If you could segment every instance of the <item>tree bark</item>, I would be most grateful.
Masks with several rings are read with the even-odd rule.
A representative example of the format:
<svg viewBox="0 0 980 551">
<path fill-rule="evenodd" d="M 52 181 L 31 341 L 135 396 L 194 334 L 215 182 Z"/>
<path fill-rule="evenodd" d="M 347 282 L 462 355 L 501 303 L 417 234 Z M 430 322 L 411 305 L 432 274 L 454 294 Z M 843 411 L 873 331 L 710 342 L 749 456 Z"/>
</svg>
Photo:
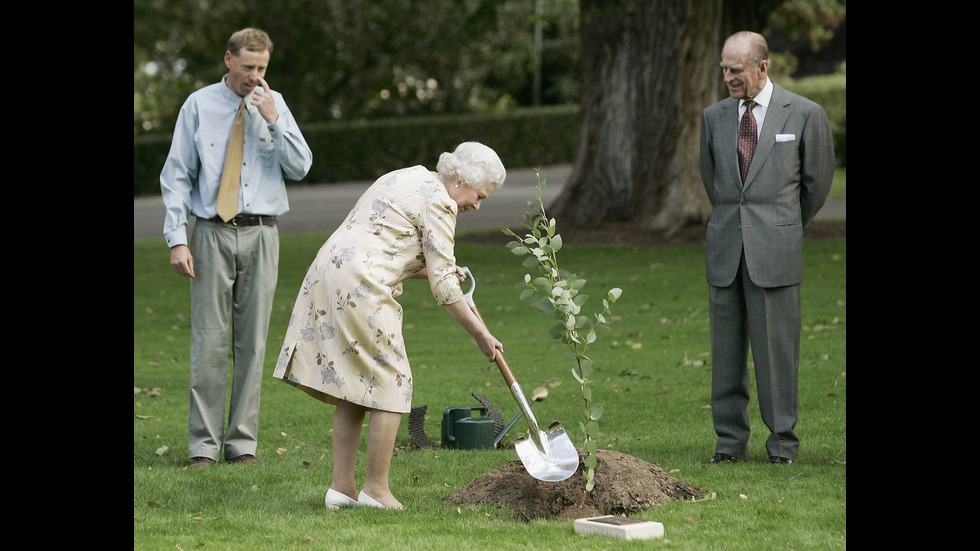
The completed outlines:
<svg viewBox="0 0 980 551">
<path fill-rule="evenodd" d="M 698 170 L 700 116 L 702 109 L 720 99 L 720 50 L 724 17 L 722 0 L 580 0 L 581 30 L 581 103 L 579 144 L 573 168 L 562 191 L 547 211 L 560 221 L 580 227 L 608 222 L 631 222 L 650 230 L 671 232 L 689 224 L 703 223 L 711 209 Z"/>
</svg>

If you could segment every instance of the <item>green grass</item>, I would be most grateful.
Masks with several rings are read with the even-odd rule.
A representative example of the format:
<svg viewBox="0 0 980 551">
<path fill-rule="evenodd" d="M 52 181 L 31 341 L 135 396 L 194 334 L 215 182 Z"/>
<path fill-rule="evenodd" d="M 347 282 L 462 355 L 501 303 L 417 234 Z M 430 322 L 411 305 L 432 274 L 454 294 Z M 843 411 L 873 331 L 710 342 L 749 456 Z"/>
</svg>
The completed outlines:
<svg viewBox="0 0 980 551">
<path fill-rule="evenodd" d="M 846 167 L 836 167 L 834 178 L 832 185 L 831 191 L 828 197 L 831 199 L 846 199 Z"/>
<path fill-rule="evenodd" d="M 607 537 L 575 535 L 571 521 L 518 521 L 514 513 L 488 506 L 447 506 L 442 500 L 481 474 L 517 458 L 513 449 L 470 451 L 415 448 L 403 419 L 392 464 L 391 486 L 406 510 L 326 510 L 322 501 L 331 477 L 331 424 L 334 409 L 271 377 L 293 302 L 306 269 L 327 236 L 323 234 L 281 235 L 280 276 L 268 342 L 259 431 L 259 465 L 216 465 L 208 469 L 186 470 L 189 331 L 189 282 L 171 271 L 163 239 L 134 239 L 134 387 L 143 391 L 134 394 L 134 549 L 232 550 L 333 549 L 371 550 L 548 549 L 794 550 L 846 548 L 846 239 L 818 239 L 806 241 L 798 434 L 802 441 L 797 463 L 787 466 L 767 465 L 764 444 L 767 435 L 753 394 L 750 408 L 752 461 L 726 465 L 708 465 L 715 443 L 710 414 L 710 349 L 703 247 L 696 246 L 630 247 L 567 245 L 558 255 L 562 268 L 588 279 L 585 289 L 594 297 L 584 311 L 598 311 L 597 301 L 611 287 L 623 288 L 622 298 L 613 305 L 614 322 L 589 351 L 595 362 L 594 401 L 604 405 L 599 445 L 660 465 L 674 476 L 706 490 L 715 498 L 691 502 L 671 502 L 631 515 L 664 524 L 665 539 L 629 542 Z M 540 312 L 519 301 L 516 287 L 525 271 L 505 247 L 459 243 L 456 258 L 477 276 L 476 304 L 495 335 L 504 343 L 508 362 L 527 393 L 537 385 L 548 385 L 549 397 L 534 407 L 540 421 L 561 420 L 577 446 L 581 443 L 577 411 L 579 395 L 563 345 L 547 337 L 549 323 Z M 495 365 L 487 363 L 467 334 L 434 302 L 423 281 L 407 281 L 403 297 L 407 345 L 415 378 L 414 405 L 428 405 L 427 432 L 437 442 L 444 407 L 478 405 L 471 392 L 483 393 L 507 419 L 518 411 Z M 364 463 L 358 465 L 358 481 L 363 480 Z"/>
</svg>

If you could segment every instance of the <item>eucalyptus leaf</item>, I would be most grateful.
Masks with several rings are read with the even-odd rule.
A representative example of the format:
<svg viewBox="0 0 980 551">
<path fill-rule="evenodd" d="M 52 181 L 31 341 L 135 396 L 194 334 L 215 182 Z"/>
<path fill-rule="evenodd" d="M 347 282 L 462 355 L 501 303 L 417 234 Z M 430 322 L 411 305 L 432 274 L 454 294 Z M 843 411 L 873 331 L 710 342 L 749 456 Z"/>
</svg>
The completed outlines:
<svg viewBox="0 0 980 551">
<path fill-rule="evenodd" d="M 560 235 L 555 235 L 551 240 L 550 244 L 553 250 L 556 252 L 562 248 L 563 241 Z"/>
</svg>

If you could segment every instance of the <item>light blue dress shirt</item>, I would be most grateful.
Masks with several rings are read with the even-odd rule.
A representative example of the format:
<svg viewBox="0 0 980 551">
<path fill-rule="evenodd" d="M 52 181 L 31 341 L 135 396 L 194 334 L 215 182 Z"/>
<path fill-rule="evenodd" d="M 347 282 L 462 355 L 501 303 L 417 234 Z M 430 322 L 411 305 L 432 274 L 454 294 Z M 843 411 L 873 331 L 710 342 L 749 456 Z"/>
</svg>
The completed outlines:
<svg viewBox="0 0 980 551">
<path fill-rule="evenodd" d="M 243 99 L 228 88 L 225 75 L 220 82 L 205 87 L 191 94 L 180 110 L 174 132 L 170 151 L 160 176 L 161 193 L 166 210 L 163 232 L 169 247 L 188 244 L 187 231 L 189 215 L 205 218 L 216 217 L 216 203 L 230 130 Z M 251 103 L 252 93 L 245 97 L 245 133 L 239 201 L 239 212 L 244 214 L 278 216 L 287 212 L 289 207 L 284 178 L 299 180 L 306 176 L 312 164 L 312 153 L 280 92 L 272 91 L 279 118 L 275 123 L 268 124 Z"/>
</svg>

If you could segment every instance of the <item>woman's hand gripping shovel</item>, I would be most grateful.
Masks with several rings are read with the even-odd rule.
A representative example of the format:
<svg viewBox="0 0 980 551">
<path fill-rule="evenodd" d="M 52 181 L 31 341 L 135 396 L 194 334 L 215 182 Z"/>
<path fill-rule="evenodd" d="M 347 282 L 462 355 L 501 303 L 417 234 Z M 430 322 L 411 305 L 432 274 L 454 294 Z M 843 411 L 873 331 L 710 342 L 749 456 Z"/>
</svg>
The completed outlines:
<svg viewBox="0 0 980 551">
<path fill-rule="evenodd" d="M 555 482 L 565 480 L 575 473 L 579 465 L 579 454 L 561 425 L 558 421 L 553 422 L 546 431 L 540 430 L 526 398 L 501 352 L 496 350 L 495 362 L 509 387 L 528 424 L 529 430 L 527 436 L 522 436 L 515 442 L 515 448 L 525 468 L 531 476 L 542 481 Z M 473 300 L 476 282 L 468 267 L 460 267 L 470 280 L 470 287 L 468 292 L 464 294 L 467 304 L 481 322 L 486 325 Z"/>
</svg>

